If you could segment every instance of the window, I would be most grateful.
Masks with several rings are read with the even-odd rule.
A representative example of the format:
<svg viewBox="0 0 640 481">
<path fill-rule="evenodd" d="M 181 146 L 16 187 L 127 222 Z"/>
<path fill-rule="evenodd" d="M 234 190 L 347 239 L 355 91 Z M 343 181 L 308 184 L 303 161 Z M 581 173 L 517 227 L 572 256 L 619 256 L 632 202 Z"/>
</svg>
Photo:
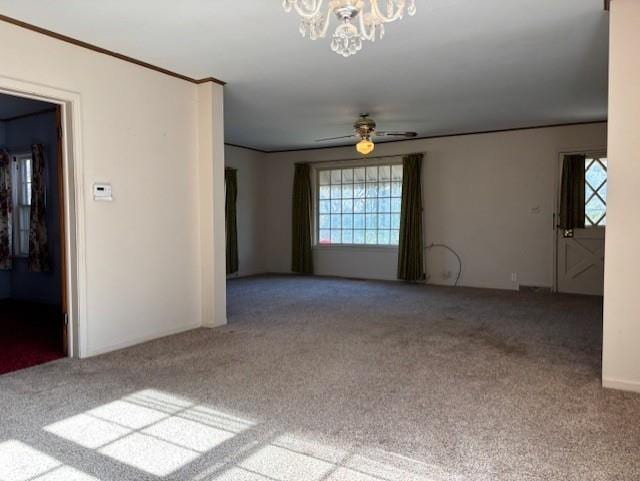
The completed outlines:
<svg viewBox="0 0 640 481">
<path fill-rule="evenodd" d="M 26 257 L 29 253 L 29 239 L 31 196 L 32 174 L 32 158 L 31 154 L 22 154 L 14 156 L 14 176 L 13 180 L 14 214 L 14 238 L 13 243 L 15 256 Z"/>
<path fill-rule="evenodd" d="M 388 164 L 343 168 L 323 169 L 318 171 L 317 218 L 317 240 L 320 245 L 398 245 L 399 239 L 403 168 L 401 164 Z"/>
<path fill-rule="evenodd" d="M 607 180 L 607 169 L 608 159 L 605 157 L 598 157 L 592 156 L 585 159 L 585 227 L 602 227 L 606 226 Z"/>
</svg>

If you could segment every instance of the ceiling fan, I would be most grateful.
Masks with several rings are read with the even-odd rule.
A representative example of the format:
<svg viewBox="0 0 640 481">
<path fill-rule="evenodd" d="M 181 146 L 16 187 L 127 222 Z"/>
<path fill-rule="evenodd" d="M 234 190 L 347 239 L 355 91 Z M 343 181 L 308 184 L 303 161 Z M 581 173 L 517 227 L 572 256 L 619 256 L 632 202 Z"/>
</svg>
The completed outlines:
<svg viewBox="0 0 640 481">
<path fill-rule="evenodd" d="M 328 138 L 317 139 L 316 142 L 321 142 L 345 139 L 355 137 L 361 139 L 356 145 L 356 150 L 363 155 L 367 155 L 373 151 L 375 147 L 372 137 L 384 136 L 412 138 L 417 136 L 416 132 L 382 131 L 376 130 L 376 124 L 374 120 L 370 118 L 368 113 L 362 113 L 353 126 L 354 130 L 352 134 L 343 136 Z"/>
</svg>

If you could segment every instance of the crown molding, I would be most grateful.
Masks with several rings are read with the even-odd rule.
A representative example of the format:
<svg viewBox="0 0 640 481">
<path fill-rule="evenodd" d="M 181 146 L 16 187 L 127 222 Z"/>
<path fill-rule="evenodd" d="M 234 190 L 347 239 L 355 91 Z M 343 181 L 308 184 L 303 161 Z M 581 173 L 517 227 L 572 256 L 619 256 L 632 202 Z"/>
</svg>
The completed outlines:
<svg viewBox="0 0 640 481">
<path fill-rule="evenodd" d="M 26 118 L 55 112 L 57 108 L 53 107 L 52 107 L 30 113 L 18 115 L 10 117 L 4 118 L 0 118 L 0 122 L 9 122 Z"/>
<path fill-rule="evenodd" d="M 519 131 L 540 129 L 586 125 L 608 123 L 607 118 L 602 120 L 540 125 L 502 129 L 481 131 L 473 131 L 447 134 L 427 136 L 405 139 L 390 140 L 376 143 L 379 145 L 389 144 L 399 142 L 412 142 L 422 140 L 430 140 L 455 137 L 512 132 Z M 295 149 L 275 150 L 269 150 L 267 151 L 254 148 L 231 144 L 226 144 L 270 154 L 309 151 L 352 147 L 354 144 L 320 147 L 312 147 Z"/>
<path fill-rule="evenodd" d="M 0 14 L 0 21 L 14 25 L 70 44 L 119 59 L 126 62 L 134 64 L 138 66 L 195 84 L 200 84 L 208 82 L 212 82 L 223 86 L 227 83 L 214 77 L 208 77 L 200 79 L 196 79 L 128 56 L 120 53 L 116 52 L 52 31 L 20 20 L 4 15 Z"/>
<path fill-rule="evenodd" d="M 253 147 L 242 145 L 231 143 L 225 142 L 225 146 L 228 146 L 252 151 L 265 154 L 270 153 L 269 151 L 268 151 Z"/>
</svg>

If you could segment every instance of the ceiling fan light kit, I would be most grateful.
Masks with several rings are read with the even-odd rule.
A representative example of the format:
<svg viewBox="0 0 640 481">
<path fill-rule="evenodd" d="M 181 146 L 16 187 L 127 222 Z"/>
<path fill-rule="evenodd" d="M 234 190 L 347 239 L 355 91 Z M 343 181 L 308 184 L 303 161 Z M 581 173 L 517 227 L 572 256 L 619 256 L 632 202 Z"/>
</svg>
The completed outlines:
<svg viewBox="0 0 640 481">
<path fill-rule="evenodd" d="M 329 138 L 317 139 L 316 142 L 331 141 L 346 139 L 355 137 L 360 139 L 356 146 L 356 150 L 363 155 L 367 155 L 374 151 L 375 145 L 372 139 L 373 136 L 386 136 L 412 138 L 417 136 L 417 132 L 383 131 L 376 130 L 376 122 L 367 113 L 360 114 L 358 119 L 353 126 L 353 133 L 349 135 Z"/>
<path fill-rule="evenodd" d="M 331 17 L 335 16 L 340 23 L 334 32 L 331 42 L 331 49 L 345 58 L 355 54 L 362 49 L 364 40 L 373 42 L 377 39 L 383 39 L 385 32 L 385 24 L 402 19 L 406 13 L 412 17 L 416 12 L 415 0 L 283 0 L 283 8 L 288 13 L 294 10 L 301 18 L 299 30 L 303 37 L 309 36 L 311 40 L 326 37 L 329 28 Z"/>
<path fill-rule="evenodd" d="M 366 156 L 367 155 L 374 151 L 375 146 L 373 142 L 369 139 L 362 139 L 361 141 L 356 144 L 356 150 L 361 154 Z"/>
</svg>

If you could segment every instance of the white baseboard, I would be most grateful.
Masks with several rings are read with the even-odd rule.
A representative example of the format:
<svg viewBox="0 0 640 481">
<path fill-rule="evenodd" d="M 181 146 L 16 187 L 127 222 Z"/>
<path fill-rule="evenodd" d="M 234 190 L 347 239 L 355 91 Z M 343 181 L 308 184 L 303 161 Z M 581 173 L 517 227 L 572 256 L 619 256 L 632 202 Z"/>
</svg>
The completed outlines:
<svg viewBox="0 0 640 481">
<path fill-rule="evenodd" d="M 92 349 L 80 357 L 83 359 L 115 351 L 162 338 L 202 327 L 201 323 L 197 323 L 170 329 L 162 330 L 156 333 L 132 339 L 96 349 Z"/>
<path fill-rule="evenodd" d="M 640 393 L 640 382 L 619 380 L 618 379 L 604 378 L 603 377 L 602 384 L 604 388 L 626 391 Z"/>
</svg>

